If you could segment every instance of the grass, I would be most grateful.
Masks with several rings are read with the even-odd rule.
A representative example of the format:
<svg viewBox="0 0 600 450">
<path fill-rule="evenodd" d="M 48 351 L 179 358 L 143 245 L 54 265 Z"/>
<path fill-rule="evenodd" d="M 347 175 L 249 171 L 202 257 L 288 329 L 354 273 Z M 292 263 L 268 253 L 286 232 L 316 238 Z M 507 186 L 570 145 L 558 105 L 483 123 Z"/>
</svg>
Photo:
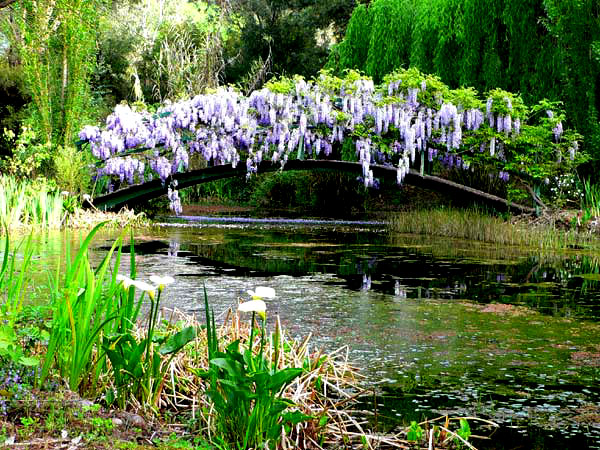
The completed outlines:
<svg viewBox="0 0 600 450">
<path fill-rule="evenodd" d="M 600 217 L 600 184 L 592 184 L 588 178 L 583 181 L 583 191 L 584 195 L 581 202 L 581 209 L 584 211 L 588 211 L 591 217 Z"/>
<path fill-rule="evenodd" d="M 393 214 L 388 219 L 390 232 L 429 235 L 491 243 L 505 246 L 555 250 L 584 247 L 598 244 L 598 240 L 591 234 L 574 229 L 564 230 L 557 227 L 554 219 L 550 218 L 543 221 L 528 220 L 522 223 L 516 222 L 512 223 L 501 218 L 490 215 L 478 210 L 442 208 L 430 210 L 418 210 Z"/>
<path fill-rule="evenodd" d="M 0 222 L 4 224 L 10 229 L 33 227 L 44 229 L 53 229 L 60 228 L 65 218 L 65 212 L 63 206 L 63 197 L 60 193 L 51 191 L 47 185 L 24 180 L 19 181 L 10 176 L 0 175 Z"/>
</svg>

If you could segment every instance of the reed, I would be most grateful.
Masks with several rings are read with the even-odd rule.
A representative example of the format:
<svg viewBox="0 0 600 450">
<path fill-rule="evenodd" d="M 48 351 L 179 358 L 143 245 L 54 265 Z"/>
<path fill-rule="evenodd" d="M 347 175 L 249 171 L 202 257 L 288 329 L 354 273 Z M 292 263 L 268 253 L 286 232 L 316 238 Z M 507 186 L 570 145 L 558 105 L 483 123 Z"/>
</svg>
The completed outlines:
<svg viewBox="0 0 600 450">
<path fill-rule="evenodd" d="M 60 193 L 51 191 L 46 185 L 25 180 L 18 180 L 13 177 L 0 175 L 0 222 L 4 223 L 8 229 L 15 229 L 31 227 L 50 229 L 60 228 L 65 219 L 65 212 L 63 206 L 63 198 Z"/>
<path fill-rule="evenodd" d="M 15 248 L 11 248 L 10 239 L 7 231 L 1 244 L 3 249 L 0 268 L 0 320 L 13 328 L 18 315 L 22 309 L 29 280 L 30 266 L 33 254 L 32 241 L 31 235 L 19 243 Z"/>
<path fill-rule="evenodd" d="M 583 181 L 583 191 L 584 195 L 581 202 L 581 207 L 582 211 L 589 211 L 590 217 L 600 217 L 600 184 L 592 184 L 588 178 Z"/>
<path fill-rule="evenodd" d="M 573 229 L 569 230 L 557 229 L 552 222 L 542 223 L 531 221 L 524 223 L 512 223 L 477 210 L 469 210 L 446 208 L 429 210 L 421 210 L 392 214 L 388 221 L 388 228 L 391 233 L 401 233 L 429 235 L 491 243 L 507 246 L 554 250 L 575 248 L 597 244 L 596 240 L 591 234 L 577 231 Z"/>
</svg>

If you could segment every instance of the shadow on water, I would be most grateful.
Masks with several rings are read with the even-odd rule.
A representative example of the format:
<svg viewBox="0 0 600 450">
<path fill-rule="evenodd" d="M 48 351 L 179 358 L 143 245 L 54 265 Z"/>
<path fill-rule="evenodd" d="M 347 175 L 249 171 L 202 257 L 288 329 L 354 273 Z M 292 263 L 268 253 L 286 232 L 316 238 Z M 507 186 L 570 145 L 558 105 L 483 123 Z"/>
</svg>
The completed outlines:
<svg viewBox="0 0 600 450">
<path fill-rule="evenodd" d="M 444 414 L 486 416 L 502 425 L 492 441 L 476 443 L 481 448 L 600 448 L 600 286 L 600 262 L 593 254 L 532 254 L 519 250 L 454 240 L 409 236 L 388 236 L 379 224 L 251 224 L 247 223 L 166 227 L 152 235 L 136 237 L 136 250 L 141 276 L 167 272 L 175 276 L 177 283 L 166 295 L 165 304 L 201 315 L 204 285 L 217 313 L 233 306 L 252 286 L 267 285 L 275 288 L 279 297 L 268 305 L 270 317 L 279 315 L 285 328 L 297 338 L 312 332 L 315 345 L 331 350 L 347 344 L 350 360 L 363 367 L 376 394 L 380 421 L 392 428 L 420 419 Z"/>
</svg>

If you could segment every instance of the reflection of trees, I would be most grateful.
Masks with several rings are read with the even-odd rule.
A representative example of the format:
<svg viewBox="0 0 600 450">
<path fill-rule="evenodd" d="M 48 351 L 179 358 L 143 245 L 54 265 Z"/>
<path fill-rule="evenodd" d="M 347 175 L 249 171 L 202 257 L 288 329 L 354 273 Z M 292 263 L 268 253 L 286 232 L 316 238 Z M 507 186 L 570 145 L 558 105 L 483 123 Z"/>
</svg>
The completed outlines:
<svg viewBox="0 0 600 450">
<path fill-rule="evenodd" d="M 599 296 L 600 281 L 578 277 L 582 274 L 599 274 L 600 260 L 592 255 L 526 254 L 522 251 L 459 241 L 414 237 L 403 241 L 394 238 L 391 245 L 385 236 L 369 233 L 338 233 L 327 230 L 315 234 L 273 229 L 275 230 L 244 230 L 227 233 L 224 240 L 217 243 L 182 244 L 182 249 L 192 253 L 195 262 L 216 267 L 216 274 L 226 273 L 244 276 L 284 275 L 301 276 L 313 273 L 331 273 L 344 280 L 347 287 L 355 291 L 366 290 L 394 295 L 398 298 L 434 298 L 450 300 L 469 299 L 484 303 L 498 302 L 525 305 L 548 314 L 596 317 L 600 312 L 590 299 Z"/>
</svg>

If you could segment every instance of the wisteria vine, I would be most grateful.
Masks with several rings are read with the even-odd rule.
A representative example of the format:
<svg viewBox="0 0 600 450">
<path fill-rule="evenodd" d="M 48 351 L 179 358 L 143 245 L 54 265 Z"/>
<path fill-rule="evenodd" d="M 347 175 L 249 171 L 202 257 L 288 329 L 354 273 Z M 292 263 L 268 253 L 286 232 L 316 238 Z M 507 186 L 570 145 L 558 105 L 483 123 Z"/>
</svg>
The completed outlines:
<svg viewBox="0 0 600 450">
<path fill-rule="evenodd" d="M 499 178 L 508 182 L 509 173 L 528 172 L 527 160 L 523 154 L 535 152 L 536 163 L 554 166 L 564 160 L 574 160 L 580 135 L 563 129 L 564 114 L 550 109 L 536 117 L 535 139 L 521 139 L 522 133 L 535 129 L 526 123 L 528 116 L 535 116 L 536 110 L 526 108 L 520 98 L 506 91 L 492 90 L 484 104 L 473 89 L 451 90 L 436 78 L 411 69 L 388 75 L 381 86 L 375 86 L 371 80 L 351 72 L 344 80 L 325 73 L 312 82 L 300 78 L 276 80 L 246 97 L 232 88 L 224 88 L 186 100 L 166 104 L 153 113 L 133 109 L 127 105 L 117 105 L 102 130 L 99 126 L 85 126 L 79 135 L 81 141 L 89 143 L 92 154 L 100 161 L 96 177 L 109 176 L 109 191 L 116 182 L 131 184 L 152 180 L 155 176 L 168 185 L 170 207 L 178 215 L 182 210 L 175 184 L 171 180 L 171 175 L 189 169 L 191 155 L 198 154 L 210 165 L 245 163 L 249 175 L 255 172 L 263 159 L 284 164 L 291 158 L 331 158 L 339 155 L 343 143 L 352 138 L 357 160 L 363 165 L 362 180 L 367 187 L 376 184 L 370 164 L 394 165 L 397 169 L 397 183 L 401 182 L 419 155 L 431 162 L 435 160 L 447 167 L 469 168 L 473 162 L 494 166 Z"/>
</svg>

